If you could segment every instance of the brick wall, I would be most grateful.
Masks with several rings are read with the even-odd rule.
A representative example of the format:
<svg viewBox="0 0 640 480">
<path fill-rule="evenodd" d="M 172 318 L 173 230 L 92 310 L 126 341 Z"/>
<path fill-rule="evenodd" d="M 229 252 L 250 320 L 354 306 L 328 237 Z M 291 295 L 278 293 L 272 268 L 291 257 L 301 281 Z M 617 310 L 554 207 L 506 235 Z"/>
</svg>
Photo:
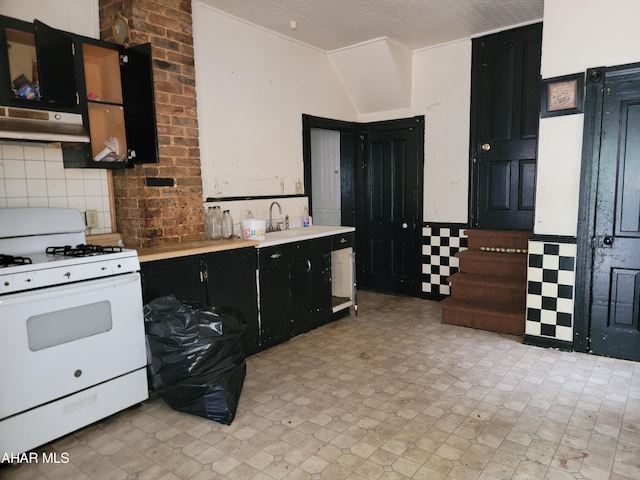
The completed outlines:
<svg viewBox="0 0 640 480">
<path fill-rule="evenodd" d="M 128 44 L 132 45 L 150 42 L 152 47 L 154 82 L 160 163 L 138 165 L 132 169 L 113 171 L 113 179 L 117 227 L 127 245 L 145 247 L 198 241 L 204 239 L 202 188 L 198 136 L 192 30 L 191 0 L 99 0 L 101 39 L 112 40 L 111 23 L 118 14 L 127 19 L 130 29 Z M 147 187 L 145 177 L 174 178 L 174 187 Z"/>
</svg>

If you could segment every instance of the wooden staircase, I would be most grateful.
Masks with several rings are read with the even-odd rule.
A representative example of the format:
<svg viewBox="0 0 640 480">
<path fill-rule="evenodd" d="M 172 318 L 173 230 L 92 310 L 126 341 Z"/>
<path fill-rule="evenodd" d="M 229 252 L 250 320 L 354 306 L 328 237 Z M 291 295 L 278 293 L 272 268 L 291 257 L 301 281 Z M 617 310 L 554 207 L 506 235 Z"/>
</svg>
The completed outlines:
<svg viewBox="0 0 640 480">
<path fill-rule="evenodd" d="M 523 335 L 525 327 L 527 258 L 529 231 L 505 231 L 468 229 L 466 233 L 468 237 L 468 249 L 456 254 L 460 261 L 460 271 L 450 276 L 451 296 L 440 303 L 442 310 L 442 323 L 457 325 L 515 335 Z"/>
</svg>

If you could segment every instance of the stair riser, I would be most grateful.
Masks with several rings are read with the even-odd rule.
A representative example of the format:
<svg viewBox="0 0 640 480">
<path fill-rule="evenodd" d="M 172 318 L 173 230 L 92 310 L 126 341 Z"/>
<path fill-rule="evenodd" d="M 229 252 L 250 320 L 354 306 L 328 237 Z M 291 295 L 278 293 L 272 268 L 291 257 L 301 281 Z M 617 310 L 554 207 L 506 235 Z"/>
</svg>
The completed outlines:
<svg viewBox="0 0 640 480">
<path fill-rule="evenodd" d="M 462 326 L 502 333 L 516 335 L 524 335 L 524 313 L 519 317 L 507 317 L 487 314 L 483 312 L 475 312 L 463 311 L 447 308 L 443 304 L 442 309 L 442 323 Z"/>
<path fill-rule="evenodd" d="M 503 277 L 513 277 L 515 281 L 521 281 L 523 285 L 526 281 L 526 275 L 527 273 L 526 264 L 489 262 L 477 261 L 466 258 L 464 262 L 461 261 L 459 271 L 465 273 L 487 275 L 495 275 Z"/>
<path fill-rule="evenodd" d="M 471 230 L 466 230 L 469 249 L 480 249 L 480 247 L 493 247 L 516 248 L 524 249 L 528 248 L 528 240 L 531 232 L 519 231 L 505 231 L 483 230 Z"/>
<path fill-rule="evenodd" d="M 515 288 L 493 287 L 489 285 L 481 286 L 474 286 L 458 284 L 452 281 L 452 296 L 458 299 L 469 300 L 478 300 L 482 301 L 490 298 L 496 305 L 514 305 L 518 304 L 525 305 L 526 293 L 524 288 Z"/>
</svg>

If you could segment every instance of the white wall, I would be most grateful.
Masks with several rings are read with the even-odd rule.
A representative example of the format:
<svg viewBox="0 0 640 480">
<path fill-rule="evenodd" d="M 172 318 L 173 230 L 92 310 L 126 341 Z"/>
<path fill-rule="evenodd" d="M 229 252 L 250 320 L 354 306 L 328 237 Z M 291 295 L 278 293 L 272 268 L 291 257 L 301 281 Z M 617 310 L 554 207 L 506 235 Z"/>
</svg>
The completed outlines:
<svg viewBox="0 0 640 480">
<path fill-rule="evenodd" d="M 0 5 L 0 14 L 30 22 L 37 19 L 54 28 L 94 38 L 99 38 L 99 21 L 98 0 L 57 0 L 53 1 L 47 0 L 1 0 Z"/>
<path fill-rule="evenodd" d="M 545 0 L 544 17 L 541 74 L 544 79 L 585 71 L 588 67 L 611 66 L 640 61 L 640 30 L 636 22 L 640 16 L 640 3 L 636 0 Z M 583 119 L 583 114 L 541 119 L 540 123 L 536 204 L 534 233 L 576 236 L 577 226 Z"/>
<path fill-rule="evenodd" d="M 204 197 L 295 194 L 295 182 L 303 176 L 302 139 L 302 113 L 350 121 L 356 120 L 356 113 L 326 53 L 281 37 L 223 14 L 208 6 L 193 0 L 193 25 L 203 193 Z"/>
</svg>

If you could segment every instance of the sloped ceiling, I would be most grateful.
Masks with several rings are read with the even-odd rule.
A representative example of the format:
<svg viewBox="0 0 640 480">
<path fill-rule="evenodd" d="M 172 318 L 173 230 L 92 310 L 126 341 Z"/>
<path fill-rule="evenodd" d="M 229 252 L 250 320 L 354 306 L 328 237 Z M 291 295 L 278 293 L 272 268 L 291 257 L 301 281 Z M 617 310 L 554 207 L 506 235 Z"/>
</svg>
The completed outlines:
<svg viewBox="0 0 640 480">
<path fill-rule="evenodd" d="M 334 51 L 328 54 L 336 69 L 357 111 L 361 114 L 409 107 L 411 103 L 412 73 L 412 51 L 399 43 L 386 39 L 380 39 L 366 43 Z"/>
</svg>

